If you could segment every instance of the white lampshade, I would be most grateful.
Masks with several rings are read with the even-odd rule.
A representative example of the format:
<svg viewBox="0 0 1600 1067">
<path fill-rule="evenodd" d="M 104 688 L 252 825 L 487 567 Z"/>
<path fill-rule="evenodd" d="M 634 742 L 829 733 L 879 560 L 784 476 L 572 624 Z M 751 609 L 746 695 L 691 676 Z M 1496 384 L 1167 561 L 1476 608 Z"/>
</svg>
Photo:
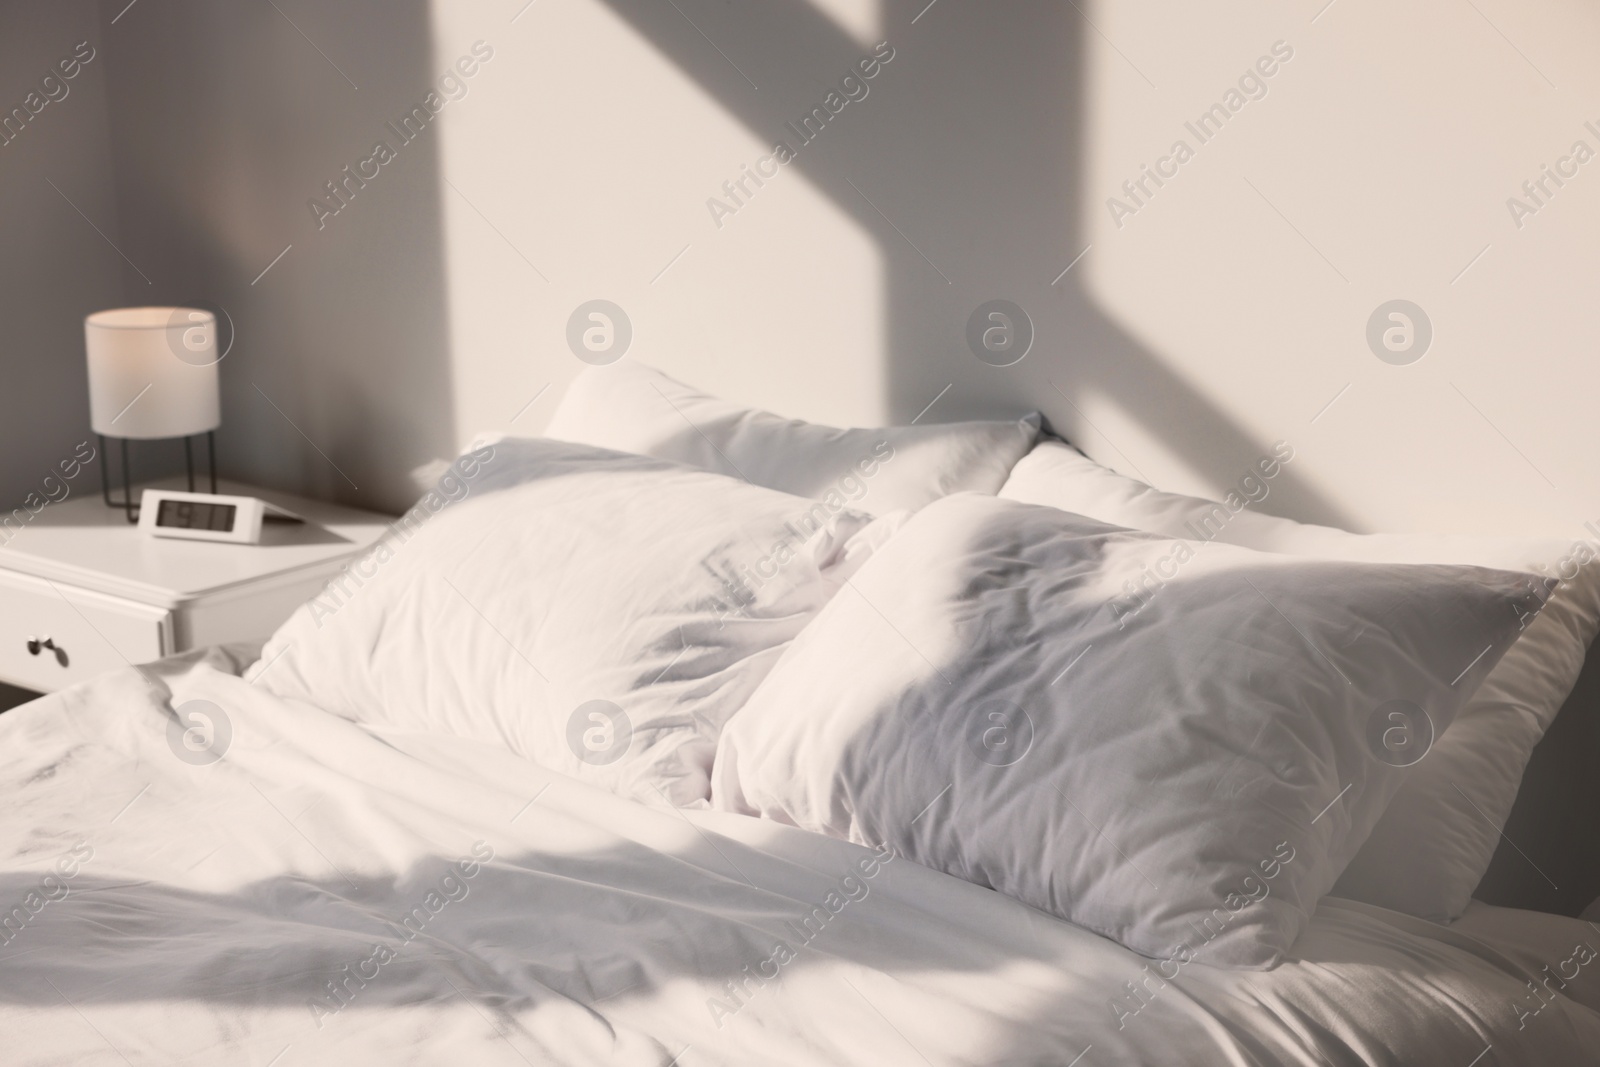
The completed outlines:
<svg viewBox="0 0 1600 1067">
<path fill-rule="evenodd" d="M 213 430 L 221 423 L 216 346 L 216 318 L 211 312 L 194 308 L 140 307 L 105 310 L 86 316 L 85 327 L 92 429 L 99 434 L 121 438 L 146 439 L 187 436 Z"/>
</svg>

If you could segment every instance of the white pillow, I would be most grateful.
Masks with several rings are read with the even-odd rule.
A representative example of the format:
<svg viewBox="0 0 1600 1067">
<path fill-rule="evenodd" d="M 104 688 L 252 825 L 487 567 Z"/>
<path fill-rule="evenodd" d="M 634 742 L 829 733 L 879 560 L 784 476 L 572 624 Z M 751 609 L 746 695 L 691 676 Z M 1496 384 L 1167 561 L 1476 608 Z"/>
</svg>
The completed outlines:
<svg viewBox="0 0 1600 1067">
<path fill-rule="evenodd" d="M 639 799 L 687 804 L 709 797 L 708 774 L 718 730 L 872 546 L 871 516 L 801 499 L 667 462 L 553 441 L 508 438 L 467 455 L 383 540 L 296 612 L 270 640 L 248 676 L 274 691 L 367 724 L 446 732 L 505 744 L 526 758 Z"/>
<path fill-rule="evenodd" d="M 886 845 L 920 863 L 986 885 L 1157 958 L 1265 968 L 1280 961 L 1403 777 L 1372 746 L 1394 713 L 1443 728 L 1516 635 L 1529 576 L 1474 568 L 1305 561 L 1221 545 L 1195 555 L 1184 543 L 1045 508 L 963 493 L 925 507 L 876 553 L 795 642 L 721 735 L 713 771 L 713 807 L 767 817 L 861 843 Z M 1126 579 L 1156 568 L 1172 575 L 1135 616 L 1112 611 Z"/>
<path fill-rule="evenodd" d="M 1302 557 L 1383 562 L 1468 564 L 1541 573 L 1556 592 L 1423 761 L 1410 767 L 1401 790 L 1337 885 L 1337 894 L 1444 923 L 1461 915 L 1492 859 L 1530 755 L 1573 688 L 1600 623 L 1600 567 L 1583 566 L 1596 556 L 1589 544 L 1550 539 L 1517 539 L 1452 536 L 1359 535 L 1328 527 L 1303 524 L 1248 510 L 1248 501 L 1265 499 L 1282 463 L 1292 461 L 1293 450 L 1282 443 L 1243 477 L 1224 503 L 1162 492 L 1099 465 L 1062 442 L 1043 441 L 1017 465 L 999 496 L 1059 508 L 1119 525 L 1202 542 L 1209 540 Z"/>
<path fill-rule="evenodd" d="M 695 390 L 648 366 L 624 359 L 614 364 L 587 368 L 569 387 L 545 434 L 554 438 L 664 458 L 743 479 L 757 485 L 881 515 L 900 509 L 916 510 L 938 498 L 963 489 L 994 494 L 1037 437 L 1041 418 L 1035 413 L 1015 421 L 974 422 L 868 429 L 837 429 L 745 408 Z"/>
</svg>

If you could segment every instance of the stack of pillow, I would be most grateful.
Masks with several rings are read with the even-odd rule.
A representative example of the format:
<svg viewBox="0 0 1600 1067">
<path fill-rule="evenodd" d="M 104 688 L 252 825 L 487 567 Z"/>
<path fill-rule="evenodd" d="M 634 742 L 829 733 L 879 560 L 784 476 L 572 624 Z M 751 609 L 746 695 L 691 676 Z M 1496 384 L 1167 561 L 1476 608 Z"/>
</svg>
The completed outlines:
<svg viewBox="0 0 1600 1067">
<path fill-rule="evenodd" d="M 378 727 L 443 730 L 506 744 L 531 759 L 638 799 L 759 815 L 876 846 L 1008 894 L 1161 960 L 1268 968 L 1286 955 L 1321 897 L 1331 891 L 1441 921 L 1459 914 L 1487 864 L 1531 749 L 1571 688 L 1600 619 L 1600 584 L 1563 545 L 1544 542 L 1360 536 L 1160 492 L 1099 467 L 1058 441 L 1037 442 L 1039 419 L 842 431 L 739 408 L 627 361 L 583 373 L 542 440 L 502 439 L 476 451 L 442 507 L 347 582 L 300 609 L 271 640 L 253 674 L 271 689 Z"/>
<path fill-rule="evenodd" d="M 1037 437 L 1039 418 L 876 430 L 835 430 L 745 410 L 695 392 L 642 365 L 625 362 L 591 370 L 574 383 L 548 431 L 563 440 L 501 438 L 464 455 L 393 532 L 290 618 L 266 645 L 254 674 L 270 690 L 376 726 L 440 730 L 507 745 L 532 760 L 642 800 L 686 804 L 708 801 L 711 758 L 723 724 L 746 701 L 788 645 L 908 512 L 955 491 L 994 494 Z"/>
</svg>

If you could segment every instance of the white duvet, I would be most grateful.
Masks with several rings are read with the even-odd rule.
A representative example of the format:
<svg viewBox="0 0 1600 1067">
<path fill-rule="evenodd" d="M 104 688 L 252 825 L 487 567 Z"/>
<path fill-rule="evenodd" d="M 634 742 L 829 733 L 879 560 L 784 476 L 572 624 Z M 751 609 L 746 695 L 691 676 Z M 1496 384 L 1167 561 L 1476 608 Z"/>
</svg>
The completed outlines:
<svg viewBox="0 0 1600 1067">
<path fill-rule="evenodd" d="M 6 1063 L 451 1064 L 806 1064 L 1561 1065 L 1600 1062 L 1600 928 L 1572 919 L 1476 906 L 1449 929 L 1365 905 L 1325 899 L 1286 963 L 1270 972 L 1220 971 L 1193 962 L 1168 980 L 1118 945 L 961 880 L 843 842 L 737 815 L 650 809 L 538 768 L 500 748 L 441 736 L 377 734 L 307 704 L 274 698 L 234 676 L 238 664 L 217 653 L 114 673 L 0 716 L 0 856 L 0 1060 Z M 171 708 L 206 699 L 226 716 L 226 752 L 215 763 L 186 762 Z"/>
</svg>

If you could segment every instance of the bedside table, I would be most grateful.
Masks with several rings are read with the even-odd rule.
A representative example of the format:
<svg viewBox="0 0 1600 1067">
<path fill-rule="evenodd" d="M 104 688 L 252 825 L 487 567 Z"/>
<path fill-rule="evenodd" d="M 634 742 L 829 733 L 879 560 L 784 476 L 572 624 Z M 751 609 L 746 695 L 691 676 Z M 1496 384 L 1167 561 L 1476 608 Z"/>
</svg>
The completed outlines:
<svg viewBox="0 0 1600 1067">
<path fill-rule="evenodd" d="M 224 481 L 219 492 L 260 497 L 304 517 L 305 523 L 267 523 L 259 545 L 233 544 L 147 536 L 127 522 L 122 510 L 107 507 L 98 494 L 85 493 L 43 508 L 0 549 L 0 681 L 39 691 L 52 691 L 129 663 L 142 663 L 197 647 L 227 642 L 264 641 L 297 606 L 315 594 L 340 566 L 378 540 L 392 520 L 385 516 Z M 181 489 L 182 478 L 151 483 L 151 487 Z"/>
</svg>

